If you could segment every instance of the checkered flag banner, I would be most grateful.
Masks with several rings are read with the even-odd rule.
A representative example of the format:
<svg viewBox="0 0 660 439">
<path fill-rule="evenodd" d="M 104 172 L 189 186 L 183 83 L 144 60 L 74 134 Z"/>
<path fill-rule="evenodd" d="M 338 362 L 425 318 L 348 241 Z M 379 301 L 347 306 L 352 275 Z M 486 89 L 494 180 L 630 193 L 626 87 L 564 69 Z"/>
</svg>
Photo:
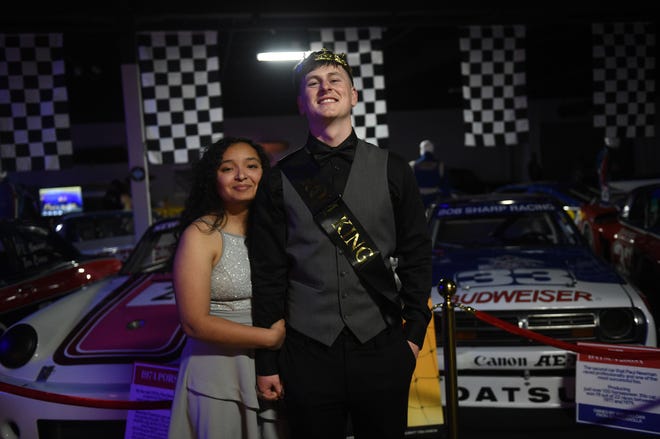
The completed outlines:
<svg viewBox="0 0 660 439">
<path fill-rule="evenodd" d="M 471 26 L 461 29 L 459 45 L 461 54 L 462 92 L 464 103 L 463 113 L 465 129 L 465 145 L 490 147 L 504 145 L 514 145 L 526 142 L 529 133 L 528 108 L 526 92 L 525 53 L 523 45 L 525 37 L 525 26 Z"/>
<path fill-rule="evenodd" d="M 63 54 L 63 34 L 0 34 L 0 170 L 8 171 L 58 170 L 73 166 L 73 154 L 68 107 L 68 95 L 65 80 L 65 66 Z"/>
<path fill-rule="evenodd" d="M 152 164 L 173 164 L 194 162 L 199 159 L 202 148 L 223 135 L 223 114 L 220 83 L 219 50 L 216 31 L 196 32 L 183 32 L 155 32 L 138 34 L 138 57 L 143 104 L 143 113 L 148 161 Z"/>
<path fill-rule="evenodd" d="M 310 31 L 310 50 L 315 51 L 325 48 L 334 52 L 346 53 L 348 62 L 352 69 L 354 84 L 360 95 L 358 103 L 353 109 L 352 113 L 353 123 L 357 136 L 364 140 L 384 148 L 388 147 L 389 130 L 386 120 L 387 110 L 385 96 L 385 86 L 383 60 L 383 53 L 381 48 L 382 36 L 382 28 L 376 27 L 369 28 L 326 28 L 318 30 Z"/>
<path fill-rule="evenodd" d="M 594 23 L 592 27 L 594 68 L 593 72 L 594 90 L 593 98 L 594 108 L 594 127 L 603 130 L 604 137 L 619 139 L 623 138 L 654 137 L 655 93 L 655 27 L 650 23 Z"/>
</svg>

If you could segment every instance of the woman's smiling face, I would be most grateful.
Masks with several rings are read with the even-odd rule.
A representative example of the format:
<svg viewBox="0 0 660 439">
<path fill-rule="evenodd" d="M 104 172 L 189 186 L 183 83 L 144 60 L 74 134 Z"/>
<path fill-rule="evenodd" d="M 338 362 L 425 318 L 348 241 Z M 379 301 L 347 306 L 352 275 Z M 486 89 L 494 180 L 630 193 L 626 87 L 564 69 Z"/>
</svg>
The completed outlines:
<svg viewBox="0 0 660 439">
<path fill-rule="evenodd" d="M 243 142 L 239 142 L 231 145 L 225 151 L 221 163 L 216 172 L 217 178 L 217 188 L 220 197 L 228 207 L 234 204 L 249 203 L 254 199 L 258 185 L 263 174 L 263 170 L 261 161 L 257 152 L 251 145 Z"/>
</svg>

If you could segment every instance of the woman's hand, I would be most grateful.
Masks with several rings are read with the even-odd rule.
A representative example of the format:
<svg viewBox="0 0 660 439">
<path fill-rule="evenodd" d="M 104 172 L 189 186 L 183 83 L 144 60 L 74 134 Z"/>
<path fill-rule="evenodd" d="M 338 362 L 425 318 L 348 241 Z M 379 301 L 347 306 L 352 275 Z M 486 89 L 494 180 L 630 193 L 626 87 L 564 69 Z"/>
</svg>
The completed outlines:
<svg viewBox="0 0 660 439">
<path fill-rule="evenodd" d="M 275 350 L 279 349 L 283 344 L 286 333 L 285 327 L 285 323 L 284 319 L 281 319 L 272 324 L 269 330 L 273 337 L 273 341 L 269 349 Z"/>
</svg>

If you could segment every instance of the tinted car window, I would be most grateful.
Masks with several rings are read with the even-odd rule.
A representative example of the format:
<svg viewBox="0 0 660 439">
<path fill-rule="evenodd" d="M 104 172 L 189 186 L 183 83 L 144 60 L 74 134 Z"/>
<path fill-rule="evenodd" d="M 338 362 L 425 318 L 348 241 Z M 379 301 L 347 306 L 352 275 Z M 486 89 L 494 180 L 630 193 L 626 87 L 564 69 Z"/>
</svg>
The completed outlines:
<svg viewBox="0 0 660 439">
<path fill-rule="evenodd" d="M 645 201 L 646 197 L 642 194 L 633 198 L 629 211 L 626 218 L 631 224 L 639 226 L 643 226 L 644 214 L 644 209 Z"/>
<path fill-rule="evenodd" d="M 1 237 L 2 245 L 0 260 L 4 260 L 0 267 L 1 279 L 6 282 L 11 282 L 47 269 L 53 266 L 79 257 L 78 251 L 59 237 L 42 228 L 22 225 L 18 225 L 14 228 L 3 228 Z"/>
<path fill-rule="evenodd" d="M 134 234 L 133 219 L 132 214 L 122 212 L 117 214 L 89 215 L 70 217 L 65 219 L 65 238 L 74 243 L 86 241 L 114 237 L 132 235 Z"/>
<path fill-rule="evenodd" d="M 5 239 L 0 237 L 0 286 L 5 284 L 7 279 L 16 271 L 13 263 L 13 259 L 5 244 Z"/>
<path fill-rule="evenodd" d="M 651 192 L 649 198 L 646 208 L 647 229 L 656 233 L 660 232 L 660 187 Z"/>
<path fill-rule="evenodd" d="M 524 213 L 513 215 L 507 215 L 471 217 L 448 217 L 437 220 L 433 227 L 435 238 L 435 247 L 450 244 L 456 245 L 482 247 L 508 245 L 524 245 L 528 244 L 537 245 L 574 245 L 580 242 L 577 231 L 564 217 L 553 212 L 541 212 L 537 213 Z"/>
</svg>

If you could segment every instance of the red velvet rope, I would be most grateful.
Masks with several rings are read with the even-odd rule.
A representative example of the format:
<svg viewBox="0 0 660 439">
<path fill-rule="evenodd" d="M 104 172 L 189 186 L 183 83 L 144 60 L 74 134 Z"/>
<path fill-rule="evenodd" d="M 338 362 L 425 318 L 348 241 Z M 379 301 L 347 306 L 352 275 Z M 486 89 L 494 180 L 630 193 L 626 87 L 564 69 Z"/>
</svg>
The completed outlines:
<svg viewBox="0 0 660 439">
<path fill-rule="evenodd" d="M 511 333 L 552 346 L 565 350 L 583 354 L 620 358 L 625 359 L 648 360 L 660 360 L 660 353 L 656 351 L 651 351 L 643 352 L 638 350 L 634 352 L 626 351 L 615 345 L 605 347 L 587 346 L 570 343 L 555 339 L 511 324 L 486 313 L 458 304 L 458 306 L 471 313 L 476 317 L 485 322 Z"/>
<path fill-rule="evenodd" d="M 2 391 L 33 399 L 62 404 L 95 408 L 125 410 L 146 410 L 169 409 L 172 403 L 172 400 L 148 401 L 105 400 L 65 395 L 59 394 L 32 389 L 14 385 L 8 383 L 0 382 L 0 391 Z"/>
</svg>

